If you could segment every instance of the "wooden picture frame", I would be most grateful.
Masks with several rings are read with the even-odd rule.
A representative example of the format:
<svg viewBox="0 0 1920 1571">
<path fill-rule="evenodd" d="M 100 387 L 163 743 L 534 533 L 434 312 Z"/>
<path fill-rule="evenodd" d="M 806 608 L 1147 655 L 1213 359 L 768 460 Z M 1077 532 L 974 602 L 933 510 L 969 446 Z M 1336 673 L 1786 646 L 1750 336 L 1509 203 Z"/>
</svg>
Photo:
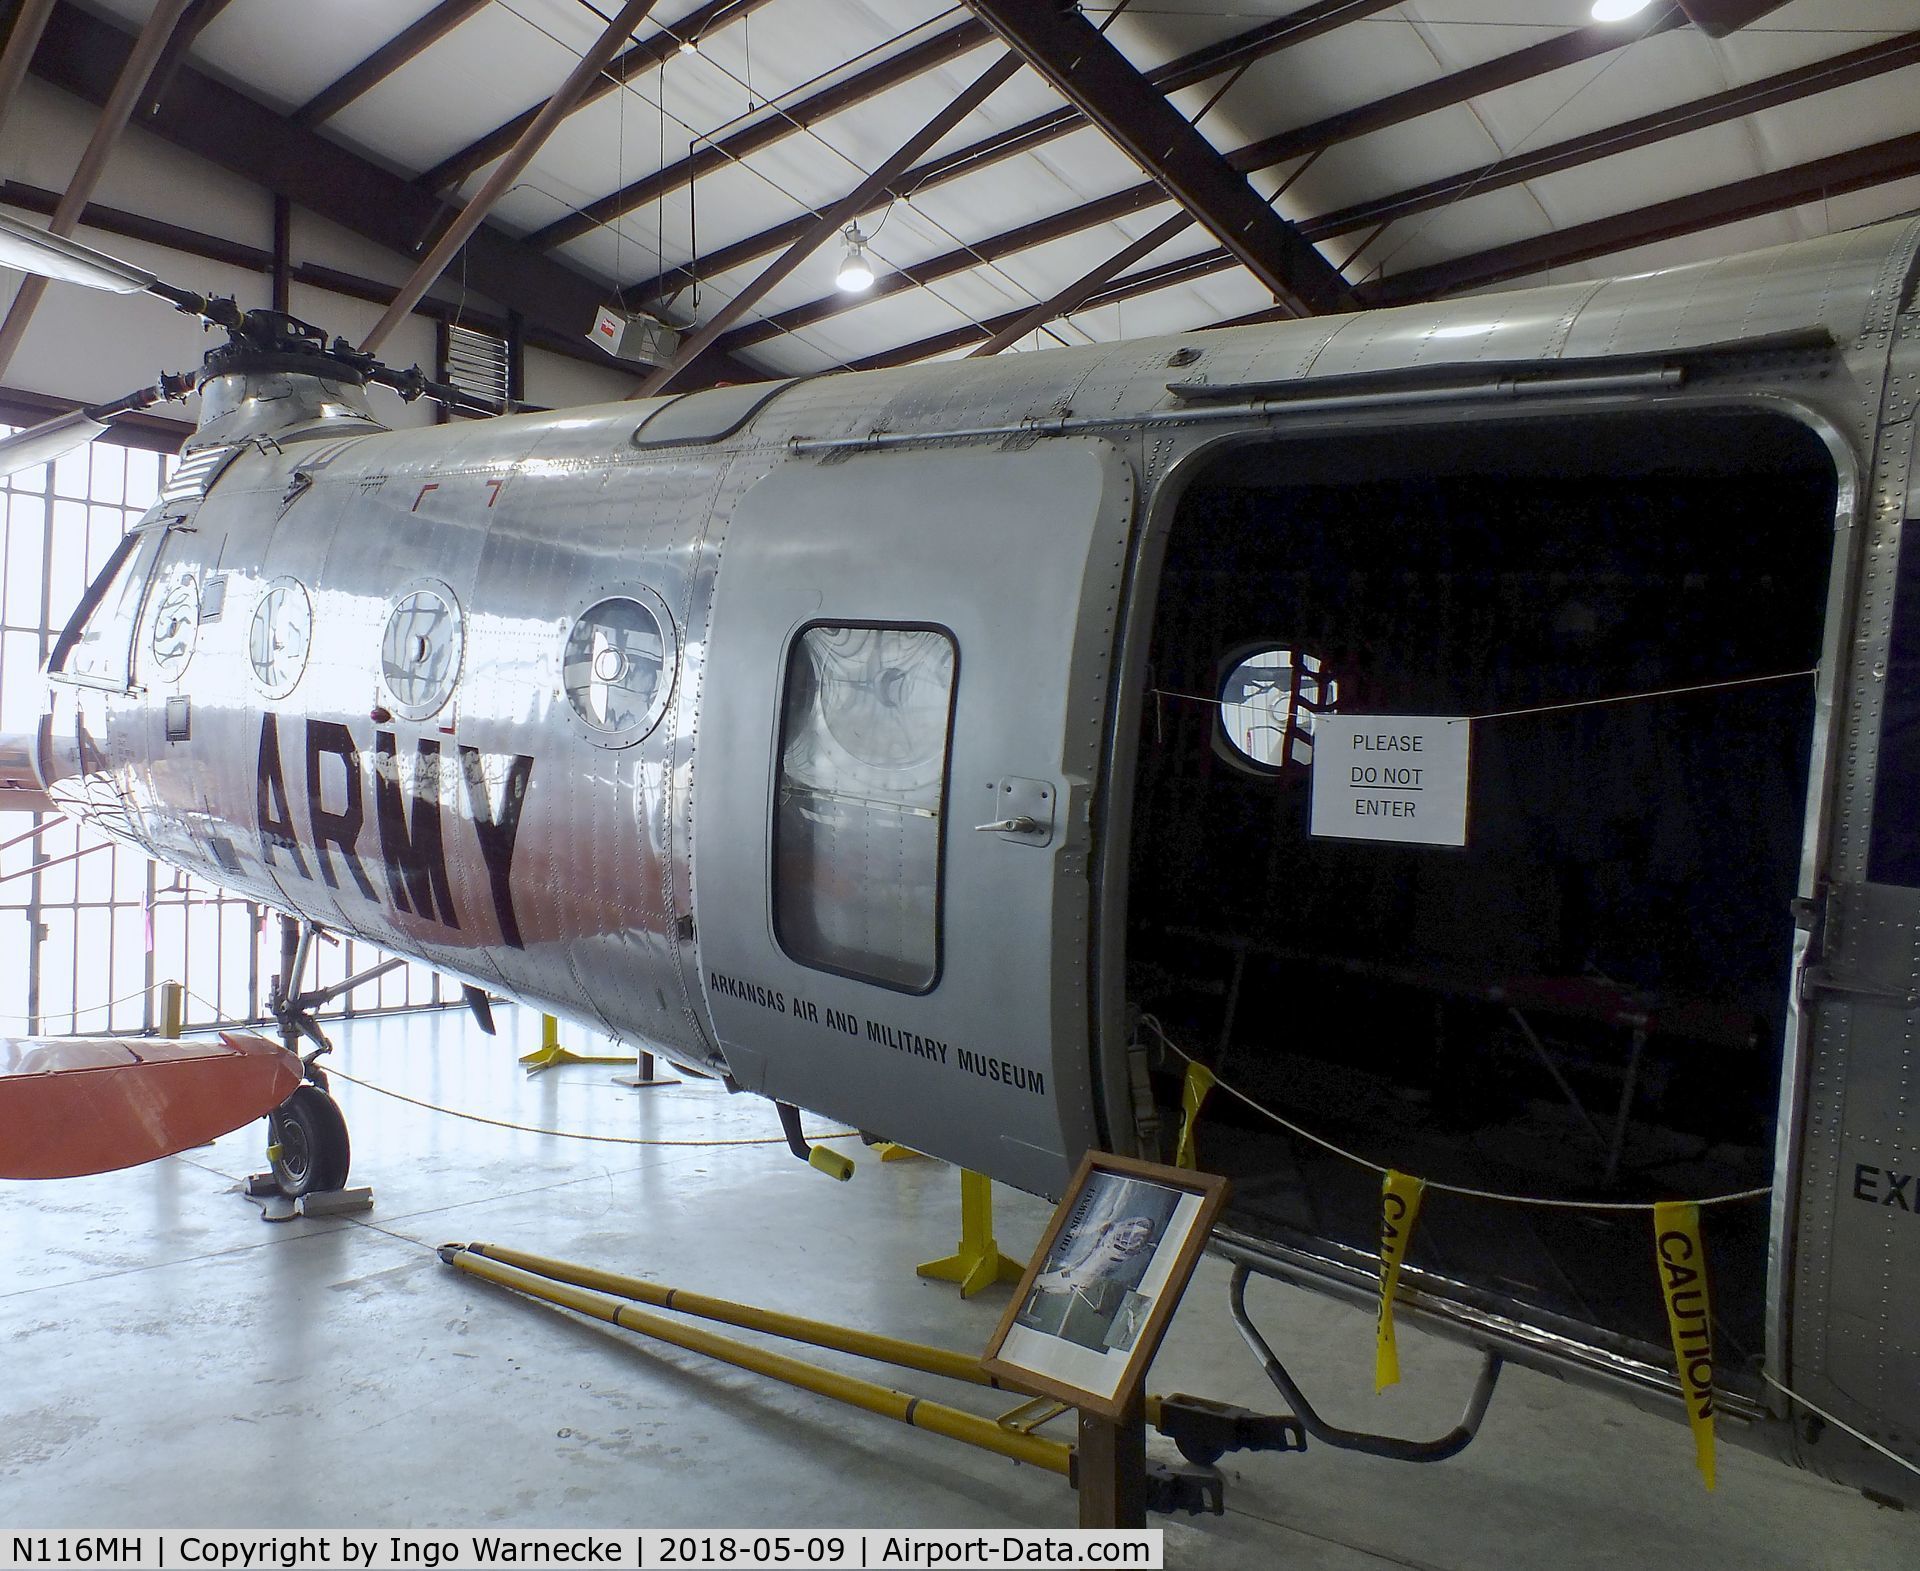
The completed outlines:
<svg viewBox="0 0 1920 1571">
<path fill-rule="evenodd" d="M 982 1368 L 1008 1386 L 1066 1402 L 1086 1413 L 1116 1421 L 1128 1413 L 1227 1196 L 1228 1182 L 1223 1176 L 1090 1151 L 1079 1166 L 983 1355 Z"/>
</svg>

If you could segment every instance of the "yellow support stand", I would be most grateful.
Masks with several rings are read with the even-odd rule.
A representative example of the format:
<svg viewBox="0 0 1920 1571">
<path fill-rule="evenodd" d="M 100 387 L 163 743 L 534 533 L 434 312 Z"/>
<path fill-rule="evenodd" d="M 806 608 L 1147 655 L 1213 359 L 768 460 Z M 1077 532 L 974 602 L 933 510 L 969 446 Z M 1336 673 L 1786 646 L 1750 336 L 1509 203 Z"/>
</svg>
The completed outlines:
<svg viewBox="0 0 1920 1571">
<path fill-rule="evenodd" d="M 916 1267 L 918 1276 L 959 1283 L 962 1298 L 969 1298 L 995 1282 L 1018 1282 L 1024 1273 L 1024 1264 L 1000 1252 L 993 1230 L 991 1180 L 983 1175 L 964 1169 L 961 1173 L 962 1234 L 957 1253 Z"/>
<path fill-rule="evenodd" d="M 923 1153 L 895 1142 L 881 1141 L 874 1148 L 881 1162 L 892 1162 L 908 1160 L 928 1160 Z"/>
<path fill-rule="evenodd" d="M 569 1064 L 590 1064 L 630 1066 L 638 1062 L 634 1058 L 623 1056 L 603 1056 L 578 1054 L 560 1044 L 556 1017 L 544 1014 L 540 1017 L 542 1024 L 541 1045 L 537 1050 L 521 1056 L 518 1062 L 528 1067 L 530 1073 L 537 1073 L 551 1067 Z"/>
</svg>

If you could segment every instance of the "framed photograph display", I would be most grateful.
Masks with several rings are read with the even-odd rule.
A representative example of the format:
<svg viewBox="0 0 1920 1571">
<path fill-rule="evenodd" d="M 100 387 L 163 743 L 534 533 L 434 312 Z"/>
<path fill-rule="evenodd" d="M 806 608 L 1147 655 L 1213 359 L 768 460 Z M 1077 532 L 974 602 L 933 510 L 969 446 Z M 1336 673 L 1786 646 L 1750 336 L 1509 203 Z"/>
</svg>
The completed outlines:
<svg viewBox="0 0 1920 1571">
<path fill-rule="evenodd" d="M 982 1367 L 1009 1385 L 1060 1400 L 1108 1419 L 1119 1419 L 1133 1399 L 1195 1266 L 1226 1194 L 1226 1178 L 1097 1152 L 1085 1156 L 987 1348 Z"/>
</svg>

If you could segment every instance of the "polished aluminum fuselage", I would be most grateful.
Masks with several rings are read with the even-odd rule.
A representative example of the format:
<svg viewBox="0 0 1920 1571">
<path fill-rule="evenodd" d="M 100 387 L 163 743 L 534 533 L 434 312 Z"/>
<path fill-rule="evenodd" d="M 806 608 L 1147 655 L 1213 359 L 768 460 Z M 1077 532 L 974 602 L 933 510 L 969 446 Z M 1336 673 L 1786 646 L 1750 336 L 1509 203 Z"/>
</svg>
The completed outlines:
<svg viewBox="0 0 1920 1571">
<path fill-rule="evenodd" d="M 1908 310 L 1919 229 L 1895 225 L 1672 272 L 1325 319 L 387 433 L 339 398 L 292 399 L 283 421 L 239 395 L 196 443 L 200 468 L 147 521 L 171 529 L 160 570 L 228 580 L 185 665 L 167 674 L 144 659 L 154 607 L 135 634 L 127 688 L 60 684 L 39 753 L 42 779 L 68 809 L 211 881 L 716 1074 L 1035 1189 L 1054 1190 L 1086 1145 L 1137 1148 L 1141 1106 L 1120 995 L 1129 799 L 1159 552 L 1187 477 L 1218 444 L 1289 434 L 1634 409 L 1762 403 L 1812 425 L 1832 451 L 1842 493 L 1800 893 L 1840 890 L 1877 921 L 1830 936 L 1826 962 L 1914 980 L 1914 949 L 1881 954 L 1874 932 L 1920 919 L 1920 894 L 1867 881 L 1876 746 L 1920 363 L 1920 317 Z M 818 973 L 785 958 L 772 930 L 765 874 L 785 649 L 806 624 L 838 619 L 959 628 L 941 979 L 918 993 Z M 1915 1154 L 1920 1124 L 1911 1012 L 1838 991 L 1792 1007 L 1782 1107 L 1768 1366 L 1911 1453 L 1920 1441 L 1896 1416 L 1920 1410 L 1920 1218 L 1857 1215 L 1845 1196 L 1859 1140 Z M 631 745 L 605 746 L 563 696 L 568 631 L 595 602 L 641 592 L 671 614 L 670 698 L 657 725 Z M 400 718 L 382 672 L 382 637 L 395 597 L 422 583 L 445 589 L 464 621 L 459 676 L 446 706 L 423 721 Z M 255 675 L 248 621 L 271 584 L 299 583 L 311 602 L 310 650 L 284 693 Z M 1048 840 L 991 832 L 993 792 L 1017 787 L 1059 803 Z M 1517 1331 L 1518 1352 L 1638 1390 L 1644 1373 Z M 1336 1263 L 1293 1268 L 1343 1288 Z M 1863 1452 L 1842 1463 L 1820 1464 L 1877 1479 Z M 1485 1341 L 1490 1327 L 1454 1315 L 1452 1330 Z"/>
</svg>

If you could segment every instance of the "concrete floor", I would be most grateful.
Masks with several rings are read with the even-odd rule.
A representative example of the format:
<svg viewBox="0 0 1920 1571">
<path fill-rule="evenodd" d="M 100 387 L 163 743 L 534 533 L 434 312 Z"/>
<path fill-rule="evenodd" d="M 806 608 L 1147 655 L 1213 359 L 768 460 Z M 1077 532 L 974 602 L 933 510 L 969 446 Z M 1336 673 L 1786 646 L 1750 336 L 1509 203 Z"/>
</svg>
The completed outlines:
<svg viewBox="0 0 1920 1571">
<path fill-rule="evenodd" d="M 958 1181 L 944 1165 L 867 1161 L 841 1186 L 796 1163 L 782 1146 L 625 1146 L 558 1140 L 457 1121 L 342 1084 L 357 1154 L 355 1175 L 377 1191 L 370 1218 L 267 1225 L 229 1186 L 260 1162 L 258 1127 L 141 1171 L 57 1184 L 0 1184 L 0 1525 L 23 1527 L 1072 1525 L 1075 1503 L 1061 1480 L 522 1300 L 448 1271 L 431 1250 L 448 1239 L 495 1241 L 968 1350 L 984 1345 L 1009 1289 L 967 1301 L 912 1272 L 958 1238 Z M 1685 1566 L 1703 1571 L 1920 1567 L 1920 1520 L 1724 1445 L 1716 1495 L 1699 1488 L 1685 1429 L 1522 1370 L 1508 1372 L 1477 1443 L 1448 1464 L 1415 1468 L 1327 1451 L 1228 1462 L 1226 1518 L 1168 1522 L 1168 1564 L 1334 1571 Z M 338 1032 L 343 1070 L 420 1097 L 530 1124 L 653 1139 L 725 1139 L 778 1133 L 770 1107 L 702 1083 L 636 1092 L 612 1086 L 606 1068 L 568 1067 L 525 1082 L 512 1059 L 537 1036 L 536 1021 L 503 1010 L 501 1041 L 481 1038 L 463 1013 L 359 1022 Z M 1254 1309 L 1329 1418 L 1432 1434 L 1450 1425 L 1474 1370 L 1464 1351 L 1403 1331 L 1404 1386 L 1373 1398 L 1369 1316 L 1277 1285 L 1254 1288 Z M 1205 1261 L 1156 1365 L 1151 1387 L 1272 1405 L 1226 1314 L 1223 1267 Z M 1002 1245 L 1023 1256 L 1036 1242 L 1047 1208 L 1004 1191 L 997 1201 Z M 896 1383 L 991 1413 L 1007 1399 L 905 1374 Z"/>
</svg>

